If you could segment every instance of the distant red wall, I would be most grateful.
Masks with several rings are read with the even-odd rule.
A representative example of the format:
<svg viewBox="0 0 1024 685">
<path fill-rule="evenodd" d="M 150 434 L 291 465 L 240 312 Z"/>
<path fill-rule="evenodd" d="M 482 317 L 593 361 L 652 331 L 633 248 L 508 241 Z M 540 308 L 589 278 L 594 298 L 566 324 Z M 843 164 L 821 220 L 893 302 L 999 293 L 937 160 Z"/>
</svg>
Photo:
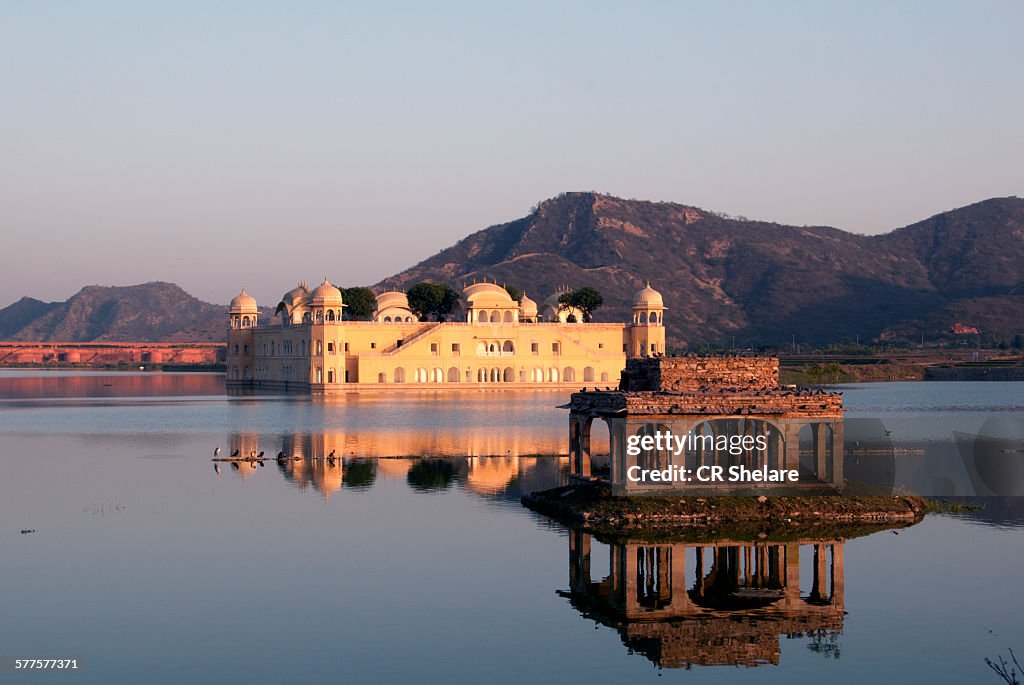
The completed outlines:
<svg viewBox="0 0 1024 685">
<path fill-rule="evenodd" d="M 222 362 L 226 355 L 226 345 L 218 343 L 195 343 L 191 344 L 171 343 L 80 343 L 0 342 L 0 366 L 31 364 L 80 365 L 84 366 L 122 364 L 198 364 Z"/>
</svg>

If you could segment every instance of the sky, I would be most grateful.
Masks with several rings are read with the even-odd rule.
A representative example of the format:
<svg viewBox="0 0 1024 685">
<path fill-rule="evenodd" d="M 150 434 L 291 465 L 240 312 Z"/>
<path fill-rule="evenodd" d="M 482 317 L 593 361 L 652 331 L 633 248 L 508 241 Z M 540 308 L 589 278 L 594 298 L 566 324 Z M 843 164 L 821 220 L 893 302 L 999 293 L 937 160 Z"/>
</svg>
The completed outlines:
<svg viewBox="0 0 1024 685">
<path fill-rule="evenodd" d="M 24 295 L 63 301 L 82 287 L 171 280 L 207 302 L 225 303 L 243 287 L 268 306 L 300 279 L 318 283 L 325 275 L 340 286 L 368 285 L 428 257 L 474 231 L 526 215 L 537 202 L 566 191 L 591 190 L 628 198 L 671 201 L 745 217 L 799 225 L 829 225 L 859 233 L 881 233 L 986 198 L 1024 194 L 1024 43 L 1022 2 L 457 2 L 40 2 L 1 0 L 0 10 L 0 308 Z"/>
</svg>

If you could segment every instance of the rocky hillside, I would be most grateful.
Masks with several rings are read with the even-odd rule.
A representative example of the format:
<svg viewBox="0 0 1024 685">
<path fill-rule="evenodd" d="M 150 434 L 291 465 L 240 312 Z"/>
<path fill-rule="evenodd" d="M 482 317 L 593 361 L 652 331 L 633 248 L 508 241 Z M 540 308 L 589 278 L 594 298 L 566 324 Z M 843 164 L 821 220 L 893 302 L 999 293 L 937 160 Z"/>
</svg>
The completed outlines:
<svg viewBox="0 0 1024 685">
<path fill-rule="evenodd" d="M 816 343 L 877 337 L 885 332 L 909 336 L 943 333 L 956 320 L 1006 337 L 1017 333 L 1024 316 L 1024 199 L 998 198 L 957 209 L 879 236 L 862 236 L 823 226 L 798 227 L 733 218 L 685 205 L 627 200 L 590 193 L 568 193 L 542 203 L 527 217 L 480 231 L 377 285 L 404 288 L 424 278 L 456 284 L 475 278 L 496 279 L 524 289 L 534 299 L 541 301 L 561 283 L 596 286 L 606 297 L 598 320 L 626 320 L 631 296 L 648 278 L 665 296 L 670 339 L 678 345 L 728 342 L 734 334 L 738 345 L 780 343 L 793 339 Z"/>
<path fill-rule="evenodd" d="M 87 286 L 65 302 L 46 303 L 26 297 L 0 311 L 0 339 L 11 341 L 62 341 L 67 342 L 114 341 L 218 342 L 223 340 L 227 307 L 201 302 L 173 283 L 152 282 L 140 285 L 119 287 Z"/>
</svg>

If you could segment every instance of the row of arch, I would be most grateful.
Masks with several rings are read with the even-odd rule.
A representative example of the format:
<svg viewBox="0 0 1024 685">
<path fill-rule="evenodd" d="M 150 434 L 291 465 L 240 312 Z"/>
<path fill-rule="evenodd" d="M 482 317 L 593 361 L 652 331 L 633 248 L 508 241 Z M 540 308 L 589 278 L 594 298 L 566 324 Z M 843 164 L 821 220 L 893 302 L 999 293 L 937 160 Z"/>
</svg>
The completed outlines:
<svg viewBox="0 0 1024 685">
<path fill-rule="evenodd" d="M 459 367 L 451 366 L 446 370 L 441 367 L 426 368 L 421 367 L 407 371 L 404 367 L 396 368 L 391 376 L 385 371 L 378 372 L 377 379 L 378 384 L 392 383 L 442 383 L 475 382 L 479 383 L 548 382 L 575 382 L 577 378 L 577 370 L 573 367 L 567 366 L 561 369 L 557 367 L 522 369 L 517 373 L 513 367 L 480 367 L 474 372 L 468 368 L 463 374 Z M 582 381 L 587 382 L 597 382 L 598 375 L 594 367 L 588 366 L 582 370 Z M 609 378 L 608 372 L 600 372 L 600 381 L 608 382 Z"/>
<path fill-rule="evenodd" d="M 510 339 L 503 341 L 480 341 L 477 345 L 476 355 L 483 356 L 505 354 L 514 354 L 515 350 L 515 345 Z"/>
<path fill-rule="evenodd" d="M 403 317 L 399 316 L 391 317 L 393 316 L 386 316 L 381 320 L 384 322 L 410 322 L 414 321 L 413 316 L 407 316 Z"/>
<path fill-rule="evenodd" d="M 518 317 L 517 313 L 512 310 L 492 310 L 488 312 L 487 310 L 478 310 L 476 320 L 479 323 L 513 323 L 517 321 Z"/>
<path fill-rule="evenodd" d="M 254 327 L 257 325 L 257 315 L 250 316 L 248 315 L 241 316 L 233 315 L 230 318 L 230 328 L 234 329 Z"/>
<path fill-rule="evenodd" d="M 647 312 L 639 312 L 638 314 L 634 314 L 633 321 L 634 324 L 646 324 L 648 323 L 656 325 L 663 322 L 663 315 L 653 311 L 648 314 Z"/>
</svg>

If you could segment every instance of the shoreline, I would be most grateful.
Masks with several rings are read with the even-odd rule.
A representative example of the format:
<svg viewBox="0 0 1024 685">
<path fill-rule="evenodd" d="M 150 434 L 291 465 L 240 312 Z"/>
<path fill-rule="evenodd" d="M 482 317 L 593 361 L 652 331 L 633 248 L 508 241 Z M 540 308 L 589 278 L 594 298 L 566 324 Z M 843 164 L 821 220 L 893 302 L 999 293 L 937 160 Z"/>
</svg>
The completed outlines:
<svg viewBox="0 0 1024 685">
<path fill-rule="evenodd" d="M 718 532 L 718 528 L 729 527 L 756 537 L 767 534 L 791 534 L 837 526 L 912 525 L 922 520 L 930 508 L 928 500 L 917 495 L 874 496 L 813 495 L 809 496 L 705 495 L 613 496 L 607 484 L 581 483 L 568 485 L 522 495 L 521 502 L 527 508 L 561 522 L 606 535 L 677 532 L 681 529 Z"/>
</svg>

